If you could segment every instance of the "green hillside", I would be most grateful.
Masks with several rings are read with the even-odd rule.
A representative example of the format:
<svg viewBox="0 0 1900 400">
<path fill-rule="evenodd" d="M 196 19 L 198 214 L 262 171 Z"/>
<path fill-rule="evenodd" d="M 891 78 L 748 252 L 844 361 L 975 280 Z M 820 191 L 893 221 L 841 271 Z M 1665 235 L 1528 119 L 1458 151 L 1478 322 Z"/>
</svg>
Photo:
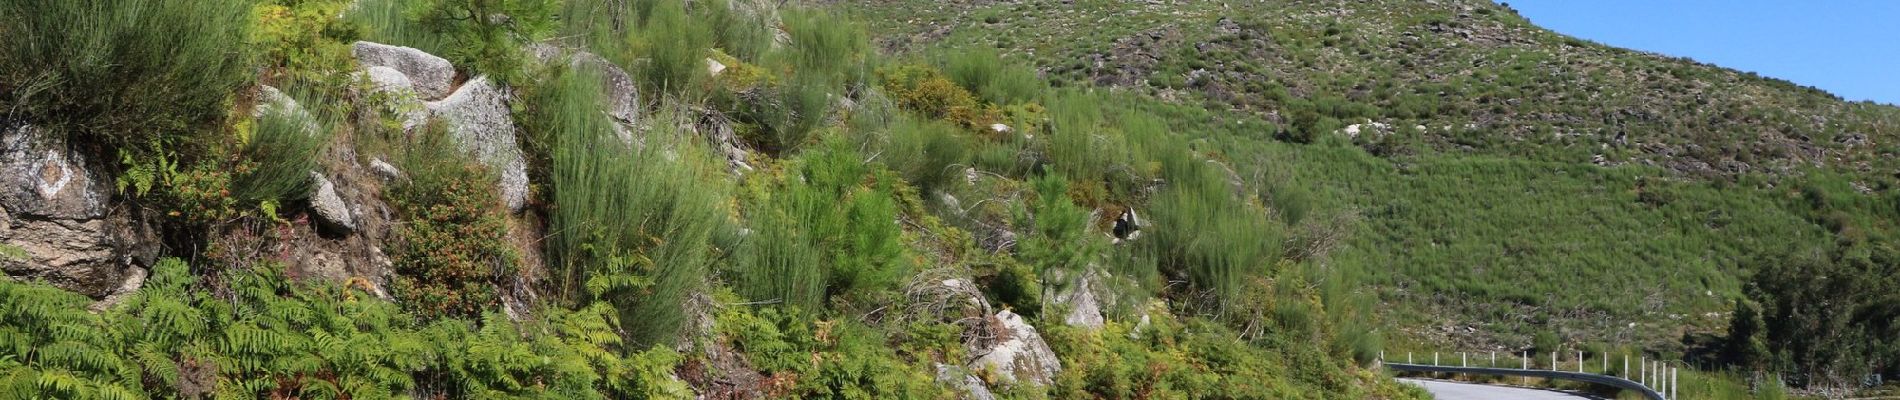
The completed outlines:
<svg viewBox="0 0 1900 400">
<path fill-rule="evenodd" d="M 1263 197 L 1300 199 L 1301 209 L 1338 233 L 1340 246 L 1321 264 L 1363 276 L 1378 288 L 1401 347 L 1521 350 L 1569 343 L 1593 348 L 1631 346 L 1709 363 L 1740 356 L 1708 347 L 1728 331 L 1736 304 L 1781 301 L 1755 274 L 1816 257 L 1871 287 L 1885 288 L 1900 197 L 1894 194 L 1900 107 L 1841 99 L 1815 89 L 1690 60 L 1603 46 L 1539 28 L 1504 5 L 1483 1 L 1126 2 L 1104 1 L 971 2 L 861 1 L 861 10 L 887 34 L 886 48 L 917 54 L 983 46 L 1035 67 L 1060 85 L 1110 87 L 1183 112 L 1175 131 L 1233 166 L 1239 177 L 1286 193 L 1262 193 Z M 1830 321 L 1881 336 L 1892 297 L 1839 295 L 1849 314 Z M 1780 362 L 1836 351 L 1794 344 L 1819 331 L 1789 328 L 1764 339 L 1777 348 L 1804 348 Z M 1891 367 L 1891 354 L 1865 360 Z"/>
<path fill-rule="evenodd" d="M 1719 67 L 1588 43 L 1542 30 L 1498 3 L 1459 0 L 1214 2 L 1070 0 L 989 1 L 535 0 L 0 0 L 0 148 L 0 398 L 1065 398 L 1411 399 L 1429 397 L 1381 369 L 1379 355 L 1407 351 L 1573 351 L 1667 359 L 1682 364 L 1690 398 L 1780 398 L 1784 386 L 1822 397 L 1859 389 L 1869 376 L 1900 377 L 1900 191 L 1895 191 L 1900 111 Z"/>
</svg>

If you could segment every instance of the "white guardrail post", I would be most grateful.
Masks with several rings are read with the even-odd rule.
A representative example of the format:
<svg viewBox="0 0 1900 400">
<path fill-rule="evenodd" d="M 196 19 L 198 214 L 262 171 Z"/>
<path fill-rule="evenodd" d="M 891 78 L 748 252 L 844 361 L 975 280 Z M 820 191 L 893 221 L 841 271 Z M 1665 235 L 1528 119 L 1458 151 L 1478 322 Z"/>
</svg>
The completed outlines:
<svg viewBox="0 0 1900 400">
<path fill-rule="evenodd" d="M 1527 370 L 1531 369 L 1528 363 L 1528 356 L 1529 352 L 1527 351 L 1523 353 L 1521 356 L 1523 367 L 1520 369 Z M 1522 384 L 1528 386 L 1528 377 L 1524 375 L 1521 379 Z"/>
<path fill-rule="evenodd" d="M 1622 368 L 1613 373 L 1610 367 L 1611 352 L 1598 353 L 1602 369 L 1593 374 L 1587 367 L 1589 351 L 1576 350 L 1577 376 L 1572 376 L 1562 365 L 1561 350 L 1550 352 L 1550 364 L 1548 370 L 1556 374 L 1537 373 L 1543 368 L 1535 369 L 1531 362 L 1532 351 L 1519 351 L 1520 371 L 1534 371 L 1527 374 L 1499 372 L 1508 375 L 1520 375 L 1522 384 L 1528 386 L 1530 377 L 1534 375 L 1551 379 L 1572 379 L 1626 388 L 1632 390 L 1643 389 L 1665 400 L 1676 400 L 1679 391 L 1680 368 L 1673 367 L 1667 359 L 1651 359 L 1639 353 L 1636 359 L 1635 370 L 1630 369 L 1632 360 L 1629 353 L 1622 354 Z M 1414 362 L 1415 352 L 1406 351 L 1405 366 L 1397 367 L 1406 370 L 1419 370 L 1461 374 L 1469 372 L 1471 368 L 1482 369 L 1499 369 L 1497 351 L 1492 350 L 1488 352 L 1488 364 L 1482 367 L 1471 367 L 1471 352 L 1458 352 L 1459 362 L 1456 368 L 1443 364 L 1438 350 L 1432 353 L 1431 365 L 1442 369 L 1423 367 Z M 1377 354 L 1382 364 L 1387 358 L 1384 350 Z M 1609 377 L 1608 381 L 1590 376 Z M 1635 383 L 1637 387 L 1628 387 L 1627 383 Z M 1621 383 L 1616 383 L 1616 378 L 1621 378 Z"/>
</svg>

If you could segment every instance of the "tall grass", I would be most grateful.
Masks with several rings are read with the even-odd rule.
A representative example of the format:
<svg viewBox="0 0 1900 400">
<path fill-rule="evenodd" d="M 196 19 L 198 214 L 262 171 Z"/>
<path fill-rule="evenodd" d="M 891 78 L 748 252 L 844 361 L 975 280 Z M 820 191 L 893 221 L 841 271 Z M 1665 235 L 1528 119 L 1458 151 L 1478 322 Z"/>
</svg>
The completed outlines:
<svg viewBox="0 0 1900 400">
<path fill-rule="evenodd" d="M 977 48 L 950 54 L 944 62 L 944 71 L 956 82 L 990 103 L 1000 105 L 1016 104 L 1032 101 L 1048 89 L 1047 83 L 1037 76 L 1034 70 L 1008 63 L 992 48 Z"/>
<path fill-rule="evenodd" d="M 669 341 L 683 322 L 681 303 L 700 286 L 717 255 L 711 243 L 716 231 L 724 227 L 722 186 L 698 141 L 675 138 L 683 135 L 666 131 L 672 122 L 656 122 L 643 147 L 635 147 L 617 138 L 605 114 L 597 80 L 583 69 L 560 74 L 531 101 L 528 126 L 549 132 L 552 141 L 551 174 L 553 209 L 550 218 L 553 234 L 549 241 L 555 292 L 572 299 L 600 299 L 616 303 L 626 321 L 639 321 L 626 327 L 636 347 Z"/>
<path fill-rule="evenodd" d="M 329 105 L 317 98 L 305 96 L 300 108 L 266 104 L 261 115 L 257 118 L 251 135 L 245 139 L 239 152 L 246 160 L 233 182 L 234 195 L 246 203 L 277 202 L 299 199 L 307 193 L 311 180 L 309 173 L 318 168 L 317 159 L 330 138 L 336 123 Z"/>
<path fill-rule="evenodd" d="M 398 46 L 411 47 L 434 55 L 444 55 L 453 47 L 451 39 L 435 30 L 424 26 L 419 22 L 420 14 L 426 11 L 424 2 L 401 0 L 360 0 L 344 16 L 344 20 L 362 27 L 365 32 L 363 39 L 374 42 Z"/>
<path fill-rule="evenodd" d="M 885 130 L 884 140 L 877 147 L 877 160 L 903 176 L 906 180 L 924 192 L 930 192 L 959 178 L 963 174 L 961 165 L 969 158 L 971 140 L 965 136 L 960 129 L 945 122 L 932 120 L 922 120 L 905 115 L 895 117 L 894 123 Z"/>
<path fill-rule="evenodd" d="M 756 0 L 706 0 L 695 2 L 699 5 L 697 17 L 700 24 L 713 28 L 713 46 L 743 61 L 758 62 L 774 45 L 776 30 L 773 23 L 777 17 L 776 3 Z"/>
<path fill-rule="evenodd" d="M 843 306 L 882 304 L 892 299 L 892 290 L 915 269 L 906 258 L 891 184 L 864 185 L 875 173 L 844 140 L 831 140 L 798 158 L 794 176 L 779 184 L 752 215 L 757 232 L 735 274 L 735 288 L 756 301 L 780 302 L 815 312 L 828 304 Z"/>
<path fill-rule="evenodd" d="M 1083 181 L 1100 180 L 1108 176 L 1118 165 L 1132 159 L 1126 143 L 1118 132 L 1111 129 L 1106 111 L 1110 109 L 1094 95 L 1080 92 L 1065 92 L 1052 98 L 1049 105 L 1050 123 L 1044 151 L 1053 169 L 1074 180 Z"/>
<path fill-rule="evenodd" d="M 753 216 L 753 232 L 732 282 L 734 289 L 746 297 L 761 302 L 778 304 L 815 312 L 823 309 L 826 283 L 828 279 L 821 254 L 804 228 L 804 221 L 815 218 L 803 213 L 813 211 L 821 200 L 814 198 L 814 192 L 783 191 L 779 195 L 784 205 L 767 209 Z"/>
<path fill-rule="evenodd" d="M 0 2 L 0 61 L 0 114 L 13 115 L 50 130 L 67 132 L 73 138 L 113 145 L 146 144 L 163 134 L 182 132 L 223 115 L 225 100 L 251 80 L 253 56 L 243 44 L 249 37 L 252 0 L 133 0 L 109 1 L 19 0 Z"/>
<path fill-rule="evenodd" d="M 630 32 L 626 39 L 632 46 L 633 54 L 637 59 L 628 61 L 634 68 L 644 90 L 654 93 L 665 93 L 678 97 L 700 97 L 698 83 L 703 81 L 708 73 L 706 60 L 713 41 L 713 27 L 696 21 L 689 15 L 685 2 L 677 0 L 658 0 L 646 5 L 651 8 L 641 13 L 640 28 Z"/>
</svg>

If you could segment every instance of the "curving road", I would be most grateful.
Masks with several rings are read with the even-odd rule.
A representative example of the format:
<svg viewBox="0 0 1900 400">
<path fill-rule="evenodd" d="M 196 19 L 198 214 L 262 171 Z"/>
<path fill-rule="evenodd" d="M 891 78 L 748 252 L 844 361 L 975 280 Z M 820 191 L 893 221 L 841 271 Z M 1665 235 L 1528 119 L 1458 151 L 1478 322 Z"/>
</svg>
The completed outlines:
<svg viewBox="0 0 1900 400">
<path fill-rule="evenodd" d="M 1420 386 L 1440 400 L 1564 400 L 1597 399 L 1601 398 L 1576 393 L 1550 390 L 1474 384 L 1433 380 L 1399 379 L 1400 382 Z"/>
</svg>

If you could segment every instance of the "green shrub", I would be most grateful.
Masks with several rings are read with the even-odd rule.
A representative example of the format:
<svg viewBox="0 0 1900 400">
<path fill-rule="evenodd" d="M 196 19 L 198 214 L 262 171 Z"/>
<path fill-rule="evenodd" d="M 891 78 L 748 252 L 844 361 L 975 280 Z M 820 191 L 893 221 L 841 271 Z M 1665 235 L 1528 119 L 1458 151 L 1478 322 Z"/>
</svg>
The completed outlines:
<svg viewBox="0 0 1900 400">
<path fill-rule="evenodd" d="M 917 354 L 899 354 L 881 333 L 854 320 L 813 321 L 796 310 L 786 311 L 775 308 L 763 308 L 754 313 L 748 308 L 730 308 L 720 314 L 715 325 L 720 330 L 722 339 L 738 350 L 771 380 L 784 383 L 777 388 L 785 397 L 802 398 L 875 399 L 880 398 L 953 398 L 947 389 L 936 384 L 931 371 L 923 368 Z"/>
<path fill-rule="evenodd" d="M 265 64 L 281 68 L 274 72 L 291 78 L 315 81 L 329 81 L 338 86 L 348 79 L 348 75 L 340 72 L 350 68 L 351 50 L 348 43 L 357 39 L 361 29 L 337 16 L 345 12 L 354 1 L 338 0 L 287 1 L 276 0 L 261 3 L 256 9 L 256 27 L 250 45 L 259 47 Z"/>
<path fill-rule="evenodd" d="M 1238 203 L 1224 186 L 1215 185 L 1200 188 L 1176 187 L 1157 195 L 1147 216 L 1157 228 L 1151 234 L 1154 239 L 1145 241 L 1154 250 L 1163 273 L 1173 279 L 1185 278 L 1195 289 L 1212 295 L 1217 310 L 1228 310 L 1247 280 L 1266 275 L 1277 256 L 1281 254 L 1282 232 L 1270 222 L 1263 212 Z"/>
<path fill-rule="evenodd" d="M 859 85 L 864 82 L 867 72 L 867 59 L 872 55 L 867 31 L 859 23 L 829 11 L 805 10 L 781 10 L 783 29 L 790 39 L 789 47 L 779 55 L 793 68 L 793 74 L 808 75 L 833 83 L 835 88 L 840 89 Z"/>
<path fill-rule="evenodd" d="M 968 129 L 988 129 L 991 124 L 1003 121 L 1001 111 L 994 107 L 981 105 L 971 92 L 952 81 L 940 71 L 925 65 L 907 64 L 880 71 L 882 88 L 890 93 L 898 105 L 930 118 L 949 121 Z"/>
<path fill-rule="evenodd" d="M 129 0 L 98 3 L 57 0 L 25 0 L 0 3 L 0 34 L 8 38 L 0 46 L 0 107 L 36 126 L 63 133 L 76 142 L 104 144 L 109 156 L 112 148 L 151 143 L 163 135 L 189 132 L 225 115 L 227 98 L 253 79 L 253 56 L 241 44 L 250 39 L 252 0 Z"/>
<path fill-rule="evenodd" d="M 400 230 L 401 244 L 393 257 L 397 277 L 391 290 L 408 309 L 424 317 L 470 317 L 494 310 L 500 303 L 500 286 L 513 274 L 517 256 L 507 241 L 508 221 L 500 199 L 493 186 L 494 178 L 483 164 L 452 156 L 453 152 L 441 152 L 432 157 L 412 153 L 404 164 L 412 180 L 396 187 L 392 202 L 403 221 Z"/>
<path fill-rule="evenodd" d="M 250 136 L 240 138 L 241 146 L 237 153 L 242 157 L 233 185 L 234 195 L 248 205 L 270 202 L 277 203 L 298 199 L 307 194 L 311 180 L 310 172 L 318 169 L 317 159 L 329 141 L 334 124 L 328 104 L 307 98 L 299 102 L 304 108 L 298 109 L 275 105 L 264 105 L 263 114 L 256 119 Z"/>
<path fill-rule="evenodd" d="M 526 57 L 521 52 L 522 44 L 534 42 L 555 31 L 558 0 L 428 0 L 414 1 L 386 0 L 367 0 L 345 17 L 367 29 L 365 39 L 381 43 L 415 48 L 447 59 L 463 70 L 471 71 L 471 75 L 488 75 L 501 82 L 512 83 L 521 77 L 522 60 Z"/>
<path fill-rule="evenodd" d="M 1046 279 L 1052 275 L 1073 276 L 1080 273 L 1105 252 L 1102 237 L 1089 234 L 1089 211 L 1075 205 L 1069 196 L 1070 188 L 1068 181 L 1060 176 L 1051 174 L 1036 178 L 1031 182 L 1037 195 L 1029 213 L 1020 213 L 1021 225 L 1033 227 L 1019 245 L 1019 257 L 1037 266 L 1038 273 Z"/>
<path fill-rule="evenodd" d="M 823 310 L 827 300 L 837 305 L 878 304 L 892 300 L 894 287 L 913 270 L 906 258 L 897 219 L 897 206 L 888 186 L 864 187 L 872 172 L 843 141 L 834 140 L 802 157 L 797 176 L 780 183 L 752 217 L 757 234 L 736 274 L 739 292 L 757 301 L 777 301 L 812 312 Z"/>
<path fill-rule="evenodd" d="M 962 165 L 969 157 L 969 140 L 955 127 L 942 122 L 921 120 L 906 116 L 898 116 L 892 125 L 887 128 L 884 140 L 877 148 L 878 160 L 923 192 L 928 193 L 952 183 L 963 175 Z"/>
<path fill-rule="evenodd" d="M 613 302 L 624 314 L 625 319 L 643 322 L 628 328 L 634 346 L 644 346 L 671 341 L 683 321 L 681 305 L 688 295 L 699 289 L 716 254 L 711 242 L 716 230 L 724 229 L 722 182 L 699 141 L 670 131 L 672 114 L 653 115 L 656 121 L 641 147 L 620 139 L 607 116 L 597 81 L 588 71 L 569 71 L 554 78 L 535 94 L 523 119 L 531 135 L 551 139 L 552 210 L 549 220 L 554 234 L 548 242 L 553 267 L 552 282 L 560 296 L 579 301 L 596 299 Z"/>
<path fill-rule="evenodd" d="M 676 0 L 653 1 L 640 23 L 640 29 L 626 36 L 638 61 L 633 62 L 638 79 L 642 82 L 642 90 L 647 93 L 664 93 L 676 96 L 692 96 L 701 92 L 699 84 L 706 78 L 708 69 L 705 61 L 714 39 L 712 26 L 699 23 L 689 15 L 684 1 Z"/>
<path fill-rule="evenodd" d="M 23 399 L 41 397 L 132 399 L 146 396 L 140 386 L 138 363 L 113 351 L 110 330 L 99 329 L 104 323 L 98 315 L 87 312 L 85 308 L 92 300 L 48 285 L 19 283 L 6 278 L 0 281 L 0 345 L 0 381 L 0 397 Z"/>
<path fill-rule="evenodd" d="M 708 0 L 696 2 L 697 18 L 699 24 L 713 28 L 713 47 L 720 49 L 725 53 L 745 62 L 758 62 L 773 45 L 776 35 L 773 25 L 768 23 L 776 10 L 766 9 L 765 3 L 743 0 Z"/>
<path fill-rule="evenodd" d="M 803 231 L 803 220 L 811 217 L 790 214 L 791 210 L 771 208 L 751 217 L 753 229 L 733 280 L 734 289 L 747 298 L 756 301 L 815 312 L 823 310 L 825 287 L 828 279 L 821 252 L 813 247 L 810 235 Z"/>
<path fill-rule="evenodd" d="M 1045 144 L 1044 152 L 1051 168 L 1077 183 L 1088 182 L 1098 182 L 1108 177 L 1118 164 L 1133 160 L 1123 136 L 1108 128 L 1109 119 L 1104 114 L 1110 107 L 1091 93 L 1067 92 L 1053 97 L 1049 105 L 1050 121 L 1047 134 L 1043 137 Z"/>
<path fill-rule="evenodd" d="M 395 304 L 354 289 L 367 285 L 358 279 L 345 287 L 294 282 L 270 262 L 250 270 L 227 270 L 201 280 L 179 259 L 162 259 L 141 291 L 100 315 L 86 311 L 88 299 L 43 285 L 0 280 L 0 339 L 0 396 L 126 399 L 171 396 L 186 398 L 395 398 L 399 397 L 585 399 L 620 398 L 677 398 L 689 394 L 683 383 L 669 376 L 680 357 L 665 348 L 619 354 L 618 313 L 601 302 L 579 308 L 538 310 L 531 317 L 513 321 L 498 313 L 484 313 L 478 323 L 462 319 L 445 319 L 423 324 Z"/>
<path fill-rule="evenodd" d="M 1047 90 L 1047 84 L 1036 75 L 1035 71 L 1006 63 L 994 49 L 978 48 L 957 53 L 949 56 L 944 66 L 945 73 L 958 84 L 976 94 L 986 102 L 997 105 L 1004 105 L 1024 103 L 1034 100 Z"/>
</svg>

